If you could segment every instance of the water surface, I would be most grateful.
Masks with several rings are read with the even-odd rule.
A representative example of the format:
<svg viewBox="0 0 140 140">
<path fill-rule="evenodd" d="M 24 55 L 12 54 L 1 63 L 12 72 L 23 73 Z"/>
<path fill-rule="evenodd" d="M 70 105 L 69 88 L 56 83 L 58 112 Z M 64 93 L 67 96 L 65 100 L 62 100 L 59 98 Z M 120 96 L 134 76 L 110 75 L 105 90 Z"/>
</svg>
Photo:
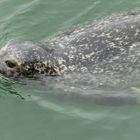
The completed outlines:
<svg viewBox="0 0 140 140">
<path fill-rule="evenodd" d="M 51 140 L 126 140 L 139 139 L 139 131 L 140 105 L 138 104 L 122 106 L 108 106 L 96 104 L 87 98 L 89 94 L 91 95 L 96 93 L 96 90 L 83 84 L 84 85 L 79 84 L 75 85 L 61 81 L 60 83 L 55 79 L 43 80 L 26 79 L 22 80 L 12 81 L 2 80 L 0 82 L 0 140 L 45 140 L 43 139 Z M 59 31 L 64 31 L 72 26 L 86 22 L 90 20 L 98 19 L 116 13 L 121 13 L 127 11 L 140 9 L 140 2 L 137 0 L 85 0 L 26 0 L 22 1 L 16 0 L 0 0 L 0 45 L 1 47 L 11 40 L 24 42 L 26 40 L 36 42 L 42 42 L 52 35 Z M 138 97 L 139 99 L 139 82 L 128 85 L 126 89 L 133 86 L 137 88 Z M 123 93 L 119 85 L 113 92 L 119 93 Z M 128 90 L 128 94 L 132 90 Z M 122 83 L 121 87 L 123 87 Z"/>
</svg>

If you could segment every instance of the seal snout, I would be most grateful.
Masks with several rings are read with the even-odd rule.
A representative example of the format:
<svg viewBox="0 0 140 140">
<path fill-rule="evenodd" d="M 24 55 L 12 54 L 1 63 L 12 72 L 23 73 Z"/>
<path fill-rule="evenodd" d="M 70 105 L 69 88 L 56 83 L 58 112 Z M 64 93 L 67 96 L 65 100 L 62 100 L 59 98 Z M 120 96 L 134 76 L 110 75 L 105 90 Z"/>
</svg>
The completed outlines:
<svg viewBox="0 0 140 140">
<path fill-rule="evenodd" d="M 4 75 L 6 74 L 7 69 L 5 63 L 2 63 L 1 61 L 0 66 L 0 73 Z"/>
<path fill-rule="evenodd" d="M 17 63 L 13 60 L 5 60 L 5 61 L 0 63 L 0 73 L 8 77 L 12 77 L 16 75 Z"/>
</svg>

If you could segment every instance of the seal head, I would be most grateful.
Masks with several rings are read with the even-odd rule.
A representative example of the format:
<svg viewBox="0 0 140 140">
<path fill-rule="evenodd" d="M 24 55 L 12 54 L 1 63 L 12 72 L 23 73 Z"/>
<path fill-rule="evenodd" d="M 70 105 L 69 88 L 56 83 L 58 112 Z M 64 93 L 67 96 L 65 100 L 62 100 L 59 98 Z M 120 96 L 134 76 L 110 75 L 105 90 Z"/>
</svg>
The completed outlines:
<svg viewBox="0 0 140 140">
<path fill-rule="evenodd" d="M 0 66 L 0 73 L 7 77 L 14 77 L 22 75 L 27 76 L 32 76 L 36 74 L 56 75 L 58 75 L 56 68 L 53 64 L 54 61 L 52 56 L 53 54 L 53 50 L 41 47 L 38 45 L 33 44 L 29 42 L 27 42 L 23 43 L 11 44 L 4 46 L 6 47 L 1 48 L 0 53 L 0 59 L 1 57 Z"/>
</svg>

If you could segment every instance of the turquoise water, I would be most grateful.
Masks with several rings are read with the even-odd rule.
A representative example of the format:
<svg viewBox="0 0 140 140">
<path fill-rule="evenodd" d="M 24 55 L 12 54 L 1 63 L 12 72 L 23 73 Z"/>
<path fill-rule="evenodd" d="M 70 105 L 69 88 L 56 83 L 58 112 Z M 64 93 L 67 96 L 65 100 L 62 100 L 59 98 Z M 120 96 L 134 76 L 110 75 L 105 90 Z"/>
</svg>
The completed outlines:
<svg viewBox="0 0 140 140">
<path fill-rule="evenodd" d="M 0 80 L 0 140 L 130 140 L 134 139 L 135 140 L 139 139 L 140 108 L 139 104 L 116 107 L 117 106 L 108 106 L 98 105 L 88 101 L 89 100 L 78 99 L 72 96 L 74 94 L 78 95 L 92 93 L 92 90 L 84 90 L 79 87 L 66 87 L 66 85 L 62 83 L 60 84 L 50 83 L 50 80 L 46 81 L 24 79 L 23 81 L 12 81 Z M 121 13 L 125 11 L 138 10 L 140 6 L 140 2 L 137 0 L 84 0 L 26 0 L 22 1 L 16 0 L 0 0 L 0 45 L 1 47 L 11 40 L 18 41 L 24 41 L 26 40 L 36 42 L 42 42 L 52 35 L 59 31 L 64 31 L 74 25 L 81 24 L 87 21 L 101 18 L 114 13 Z"/>
</svg>

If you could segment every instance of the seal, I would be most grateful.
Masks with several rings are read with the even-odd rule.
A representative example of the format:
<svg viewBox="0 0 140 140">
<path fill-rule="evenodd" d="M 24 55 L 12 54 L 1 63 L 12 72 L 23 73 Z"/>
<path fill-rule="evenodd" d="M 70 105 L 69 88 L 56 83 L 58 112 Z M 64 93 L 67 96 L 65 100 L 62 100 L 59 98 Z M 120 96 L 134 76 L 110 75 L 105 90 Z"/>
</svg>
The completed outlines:
<svg viewBox="0 0 140 140">
<path fill-rule="evenodd" d="M 0 73 L 8 77 L 13 77 L 21 75 L 26 76 L 40 74 L 44 74 L 48 76 L 56 76 L 68 73 L 78 72 L 79 73 L 90 73 L 94 75 L 104 75 L 113 76 L 113 77 L 130 75 L 135 73 L 140 74 L 140 13 L 135 14 L 121 15 L 112 16 L 98 21 L 90 22 L 86 24 L 76 27 L 67 31 L 56 35 L 48 39 L 46 43 L 45 42 L 45 47 L 40 45 L 29 42 L 10 44 L 7 45 L 0 50 L 0 56 L 1 60 L 0 65 Z"/>
<path fill-rule="evenodd" d="M 56 75 L 57 73 L 55 70 L 55 66 L 51 65 L 52 63 L 53 65 L 53 59 L 51 59 L 51 54 L 52 50 L 51 49 L 43 48 L 30 42 L 26 42 L 22 43 L 19 43 L 7 45 L 0 50 L 0 58 L 2 58 L 1 62 L 0 63 L 0 73 L 7 77 L 15 77 L 23 75 L 24 76 L 32 76 L 36 74 L 41 74 Z"/>
<path fill-rule="evenodd" d="M 101 83 L 105 84 L 115 80 L 120 82 L 133 81 L 140 80 L 140 17 L 140 13 L 132 13 L 134 14 L 121 15 L 117 15 L 109 17 L 75 27 L 65 32 L 61 33 L 49 38 L 44 44 L 35 44 L 31 42 L 15 43 L 11 43 L 7 45 L 0 49 L 0 72 L 2 76 L 9 77 L 18 77 L 20 76 L 27 77 L 39 75 L 52 76 L 71 75 L 74 73 L 73 81 L 76 75 L 80 74 L 80 78 L 85 75 L 90 77 L 92 75 L 96 78 L 95 83 L 91 85 L 94 87 L 94 84 Z M 95 103 L 100 104 L 122 105 L 139 103 L 139 101 L 136 97 L 132 96 L 126 96 L 122 97 L 112 93 L 111 89 L 106 90 L 107 94 L 100 94 L 94 97 Z M 90 96 L 83 96 L 83 98 L 92 99 L 90 100 L 94 99 Z M 92 81 L 95 78 L 91 77 Z M 110 94 L 107 93 L 110 92 Z"/>
</svg>

